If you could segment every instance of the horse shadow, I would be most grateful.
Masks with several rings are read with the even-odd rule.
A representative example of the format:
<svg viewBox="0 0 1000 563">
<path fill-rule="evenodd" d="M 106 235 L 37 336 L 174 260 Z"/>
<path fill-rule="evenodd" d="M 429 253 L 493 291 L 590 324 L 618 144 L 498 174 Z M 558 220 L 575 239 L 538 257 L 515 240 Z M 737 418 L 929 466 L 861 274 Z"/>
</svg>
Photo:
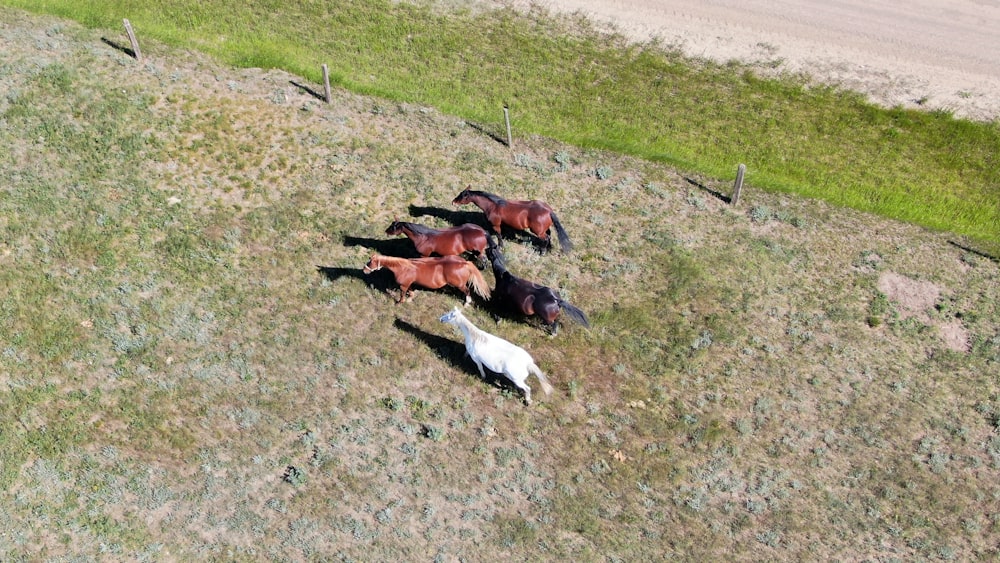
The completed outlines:
<svg viewBox="0 0 1000 563">
<path fill-rule="evenodd" d="M 553 247 L 540 238 L 529 232 L 515 230 L 506 226 L 501 226 L 502 238 L 507 241 L 511 241 L 515 243 L 529 246 L 535 250 L 538 254 L 546 254 L 552 251 Z M 551 237 L 556 237 L 555 233 L 551 233 Z"/>
<path fill-rule="evenodd" d="M 479 370 L 474 361 L 468 356 L 464 343 L 430 333 L 412 324 L 397 317 L 394 322 L 396 328 L 413 336 L 424 343 L 439 359 L 465 371 L 480 380 Z M 514 393 L 521 392 L 503 374 L 497 374 L 484 367 L 486 377 L 485 382 L 494 387 L 509 390 Z"/>
<path fill-rule="evenodd" d="M 504 321 L 535 328 L 545 329 L 544 324 L 535 317 L 526 315 L 520 311 L 516 310 L 514 306 L 510 304 L 491 299 L 484 307 L 496 323 L 498 324 Z"/>
<path fill-rule="evenodd" d="M 418 258 L 420 255 L 416 251 L 411 241 L 406 238 L 376 239 L 364 237 L 344 236 L 343 241 L 344 246 L 353 247 L 362 246 L 382 255 L 406 258 Z"/>
<path fill-rule="evenodd" d="M 358 279 L 382 292 L 388 292 L 392 289 L 398 289 L 398 285 L 395 284 L 395 280 L 391 273 L 381 271 L 370 274 L 364 274 L 362 270 L 363 265 L 356 268 L 321 266 L 316 266 L 318 272 L 333 282 L 345 277 Z"/>
<path fill-rule="evenodd" d="M 492 231 L 492 227 L 488 225 L 487 230 L 494 239 L 494 240 L 502 245 L 508 242 L 531 247 L 534 251 L 541 255 L 547 254 L 554 248 L 543 240 L 527 230 L 517 230 L 505 225 L 501 225 L 501 233 L 499 237 Z M 550 239 L 555 245 L 555 232 L 550 234 Z"/>
<path fill-rule="evenodd" d="M 483 213 L 476 211 L 454 210 L 436 207 L 417 206 L 410 204 L 408 210 L 411 217 L 420 217 L 429 216 L 441 219 L 452 225 L 456 226 L 468 223 L 478 225 L 484 228 L 490 233 L 491 227 L 485 220 Z"/>
</svg>

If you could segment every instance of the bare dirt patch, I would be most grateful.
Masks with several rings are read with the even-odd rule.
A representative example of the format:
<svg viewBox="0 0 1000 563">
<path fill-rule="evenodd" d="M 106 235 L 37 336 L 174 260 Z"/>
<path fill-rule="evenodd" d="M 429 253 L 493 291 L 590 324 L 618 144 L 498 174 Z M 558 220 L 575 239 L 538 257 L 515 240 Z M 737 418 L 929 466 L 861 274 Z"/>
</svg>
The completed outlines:
<svg viewBox="0 0 1000 563">
<path fill-rule="evenodd" d="M 970 338 L 968 332 L 959 320 L 952 320 L 938 326 L 939 333 L 947 348 L 953 351 L 960 352 L 968 352 L 970 348 Z"/>
<path fill-rule="evenodd" d="M 915 280 L 891 271 L 885 271 L 880 276 L 876 287 L 895 305 L 901 319 L 914 318 L 923 323 L 934 326 L 948 349 L 959 352 L 969 351 L 969 335 L 959 319 L 940 320 L 932 317 L 932 313 L 942 294 L 943 288 L 932 282 Z"/>
<path fill-rule="evenodd" d="M 892 301 L 896 304 L 901 317 L 906 318 L 915 317 L 923 321 L 929 320 L 928 313 L 937 301 L 941 293 L 941 288 L 937 285 L 930 282 L 914 280 L 893 272 L 885 272 L 880 275 L 877 287 L 882 292 Z"/>
</svg>

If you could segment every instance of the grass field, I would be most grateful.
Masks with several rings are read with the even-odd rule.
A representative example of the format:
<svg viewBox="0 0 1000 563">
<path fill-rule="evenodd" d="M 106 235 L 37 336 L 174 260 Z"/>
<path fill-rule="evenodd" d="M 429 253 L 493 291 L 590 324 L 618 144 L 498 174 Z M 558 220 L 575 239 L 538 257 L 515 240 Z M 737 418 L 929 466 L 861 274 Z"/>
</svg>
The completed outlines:
<svg viewBox="0 0 1000 563">
<path fill-rule="evenodd" d="M 584 20 L 554 16 L 537 7 L 527 16 L 512 10 L 493 11 L 444 8 L 448 4 L 358 0 L 337 2 L 335 7 L 321 2 L 246 2 L 236 11 L 228 1 L 175 1 L 138 4 L 125 1 L 80 2 L 75 0 L 4 0 L 3 4 L 62 15 L 101 29 L 120 29 L 123 16 L 129 18 L 141 36 L 207 52 L 240 67 L 280 68 L 319 83 L 321 64 L 329 64 L 335 83 L 360 93 L 430 106 L 478 123 L 496 122 L 503 105 L 509 105 L 518 134 L 542 134 L 576 146 L 613 150 L 731 181 L 740 162 L 748 166 L 748 181 L 767 191 L 792 193 L 971 237 L 971 243 L 996 256 L 1000 249 L 1000 124 L 959 121 L 944 113 L 875 108 L 851 93 L 813 85 L 799 77 L 763 81 L 748 67 L 689 60 L 661 45 L 630 45 L 621 37 L 607 38 Z"/>
<path fill-rule="evenodd" d="M 112 32 L 0 7 L 0 452 L 0 552 L 5 560 L 568 560 L 842 560 L 991 559 L 1000 554 L 1000 265 L 943 233 L 802 197 L 747 187 L 740 207 L 726 204 L 730 179 L 519 131 L 513 151 L 496 141 L 500 123 L 336 88 L 332 105 L 315 98 L 316 80 L 282 71 L 232 68 L 198 52 L 147 39 L 143 66 L 103 40 L 124 41 Z M 497 322 L 481 301 L 465 311 L 475 324 L 527 348 L 557 388 L 529 407 L 507 385 L 481 381 L 456 332 L 436 319 L 461 301 L 458 293 L 421 291 L 412 303 L 394 305 L 392 279 L 359 271 L 371 253 L 410 254 L 409 242 L 382 234 L 394 217 L 437 226 L 482 219 L 475 208 L 453 208 L 449 201 L 467 185 L 514 197 L 539 197 L 553 204 L 576 246 L 574 253 L 539 255 L 527 241 L 510 239 L 504 248 L 511 272 L 553 287 L 589 314 L 591 330 L 567 323 L 555 338 L 516 317 Z"/>
</svg>

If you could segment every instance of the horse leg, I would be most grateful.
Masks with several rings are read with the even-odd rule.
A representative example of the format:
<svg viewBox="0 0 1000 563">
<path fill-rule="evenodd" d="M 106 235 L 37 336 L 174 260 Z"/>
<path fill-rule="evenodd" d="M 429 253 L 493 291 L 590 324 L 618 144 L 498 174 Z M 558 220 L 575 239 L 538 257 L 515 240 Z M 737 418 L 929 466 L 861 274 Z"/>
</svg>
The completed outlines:
<svg viewBox="0 0 1000 563">
<path fill-rule="evenodd" d="M 536 231 L 534 228 L 530 231 L 540 243 L 539 249 L 540 253 L 545 254 L 551 252 L 553 247 L 551 235 L 551 231 L 547 229 L 543 232 Z"/>
<path fill-rule="evenodd" d="M 409 291 L 410 285 L 406 284 L 405 286 L 403 285 L 400 286 L 400 295 L 398 301 L 397 299 L 397 304 L 403 303 Z"/>
<path fill-rule="evenodd" d="M 502 226 L 502 222 L 499 221 L 495 223 L 491 223 L 493 229 L 496 234 L 497 239 L 499 247 L 503 248 Z"/>
<path fill-rule="evenodd" d="M 520 388 L 523 391 L 526 405 L 530 406 L 532 403 L 531 394 L 531 390 L 529 386 L 525 383 L 516 383 L 515 381 L 516 386 Z"/>
<path fill-rule="evenodd" d="M 549 334 L 550 338 L 555 336 L 558 331 L 558 324 L 559 312 L 558 302 L 547 298 L 540 303 L 540 307 L 536 307 L 536 313 L 541 320 L 544 327 Z"/>
</svg>

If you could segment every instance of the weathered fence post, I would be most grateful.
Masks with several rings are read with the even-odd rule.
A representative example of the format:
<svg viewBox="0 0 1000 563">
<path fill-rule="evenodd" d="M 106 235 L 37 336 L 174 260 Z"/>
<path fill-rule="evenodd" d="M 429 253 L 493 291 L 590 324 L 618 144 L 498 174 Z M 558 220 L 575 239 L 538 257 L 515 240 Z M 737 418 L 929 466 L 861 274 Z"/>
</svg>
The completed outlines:
<svg viewBox="0 0 1000 563">
<path fill-rule="evenodd" d="M 330 83 L 328 65 L 324 64 L 322 65 L 325 99 L 326 103 L 331 104 L 332 102 L 332 95 Z"/>
<path fill-rule="evenodd" d="M 743 163 L 738 165 L 733 195 L 731 199 L 731 205 L 737 205 L 739 201 L 743 184 L 746 167 Z"/>
<path fill-rule="evenodd" d="M 142 56 L 136 36 L 128 19 L 123 19 L 125 29 L 130 41 L 132 50 L 137 62 L 142 63 Z"/>
<path fill-rule="evenodd" d="M 512 148 L 512 138 L 508 107 L 505 105 L 503 108 L 504 117 L 506 129 L 507 140 L 507 144 L 508 148 Z"/>
</svg>

